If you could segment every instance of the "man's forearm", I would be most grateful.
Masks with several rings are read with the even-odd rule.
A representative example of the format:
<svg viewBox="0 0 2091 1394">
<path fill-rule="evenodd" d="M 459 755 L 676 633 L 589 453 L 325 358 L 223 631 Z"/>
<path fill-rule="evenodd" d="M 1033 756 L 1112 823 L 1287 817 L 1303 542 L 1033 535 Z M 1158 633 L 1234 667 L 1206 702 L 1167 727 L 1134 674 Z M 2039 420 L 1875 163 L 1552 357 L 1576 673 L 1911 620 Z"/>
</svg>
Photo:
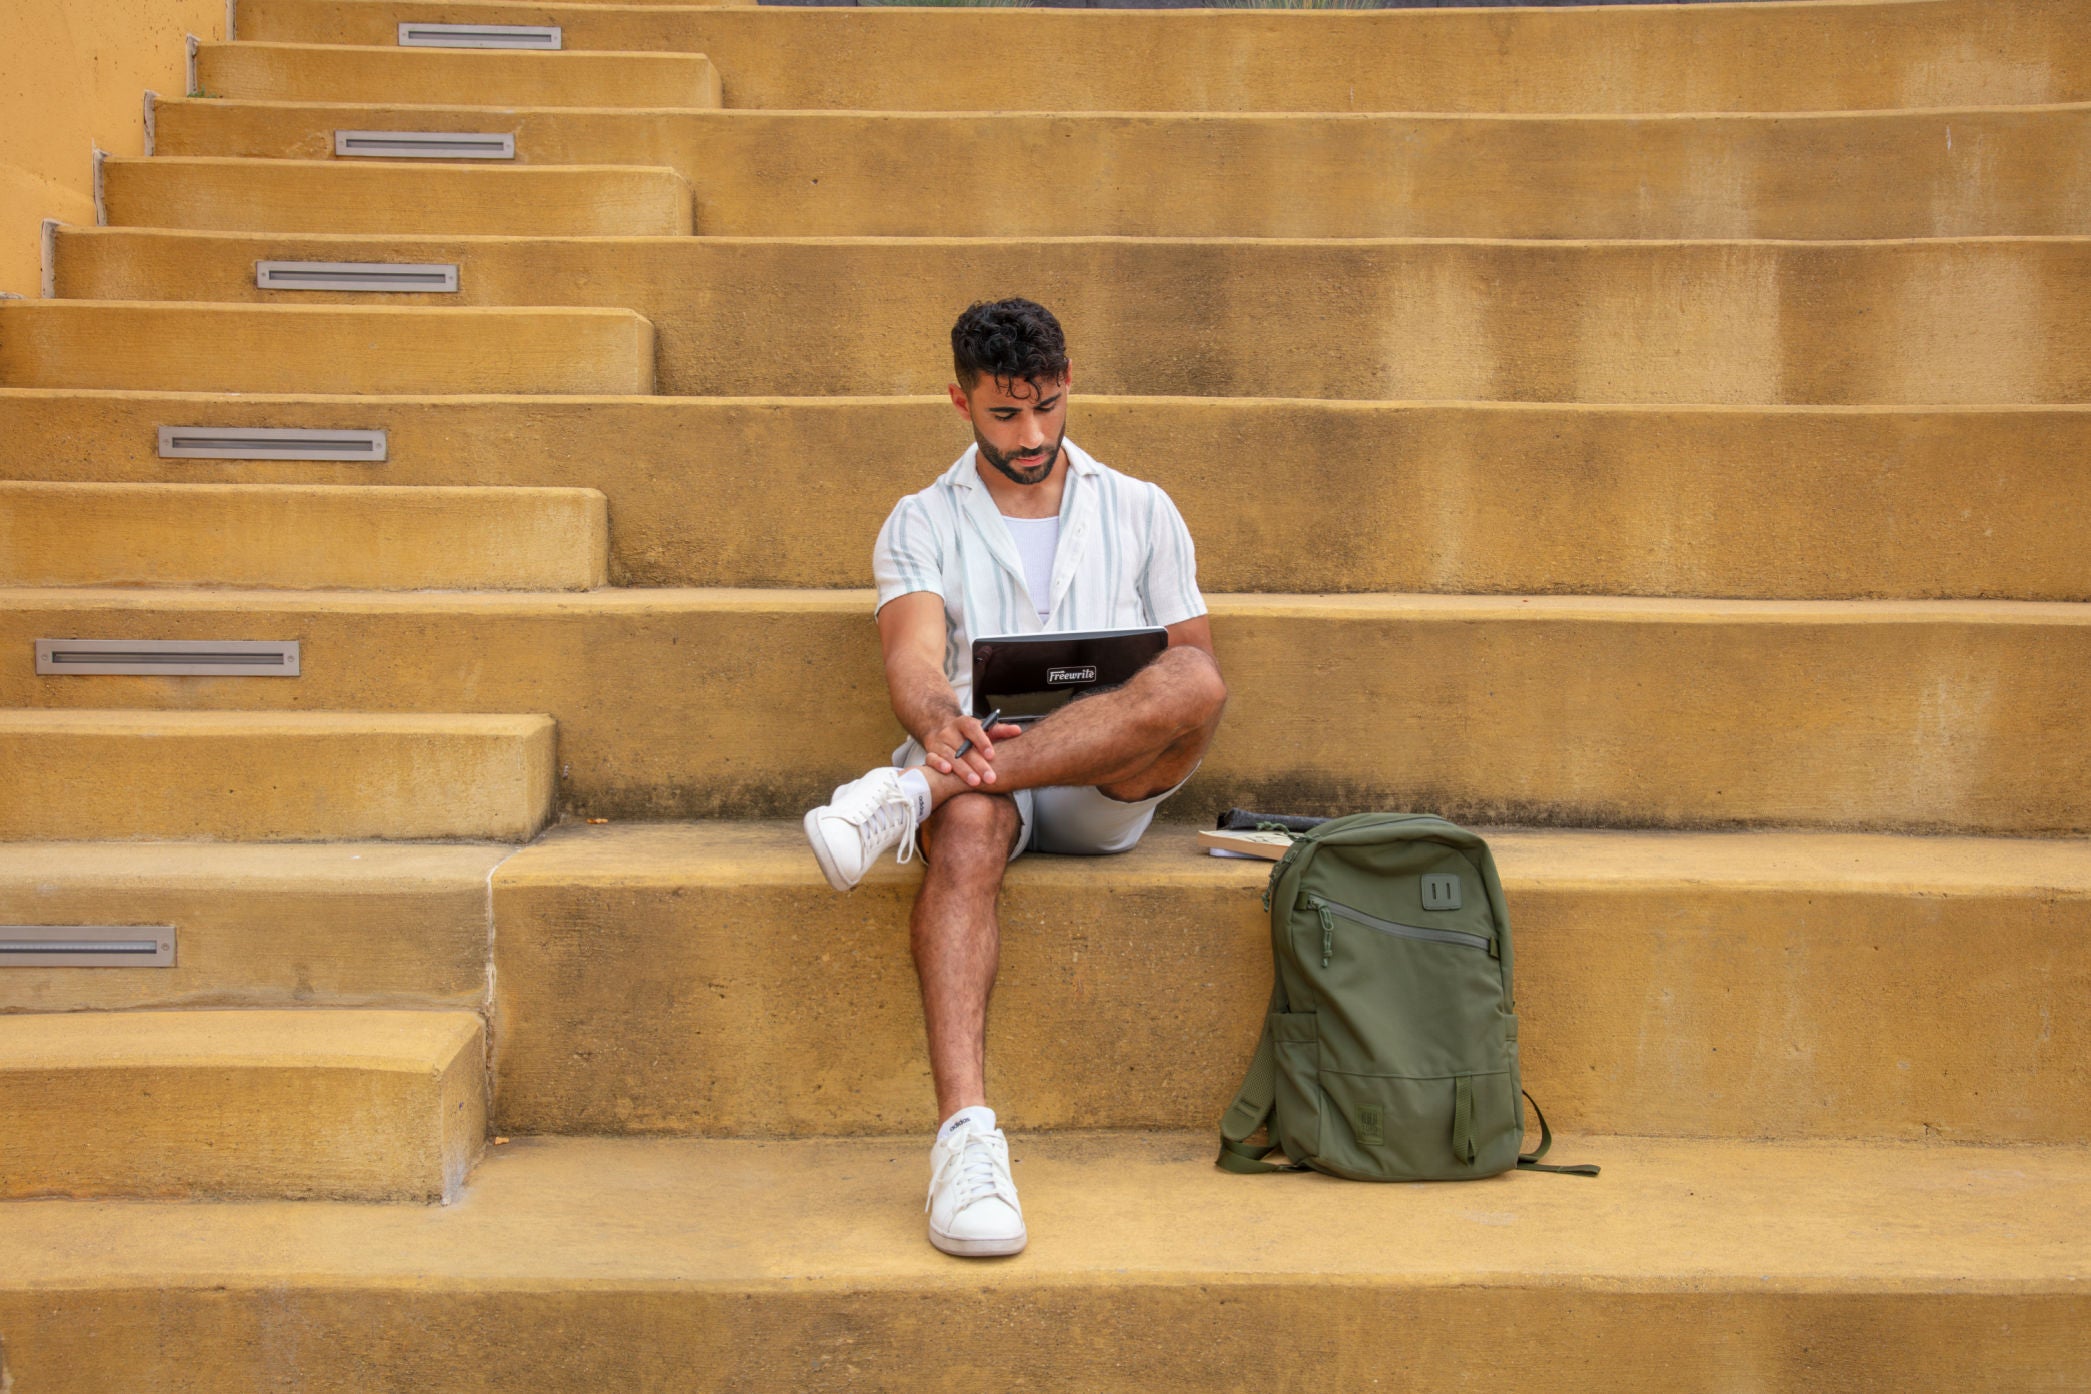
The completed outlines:
<svg viewBox="0 0 2091 1394">
<path fill-rule="evenodd" d="M 912 662 L 889 666 L 887 676 L 892 706 L 904 729 L 920 743 L 926 744 L 928 735 L 962 714 L 955 691 L 939 666 Z"/>
</svg>

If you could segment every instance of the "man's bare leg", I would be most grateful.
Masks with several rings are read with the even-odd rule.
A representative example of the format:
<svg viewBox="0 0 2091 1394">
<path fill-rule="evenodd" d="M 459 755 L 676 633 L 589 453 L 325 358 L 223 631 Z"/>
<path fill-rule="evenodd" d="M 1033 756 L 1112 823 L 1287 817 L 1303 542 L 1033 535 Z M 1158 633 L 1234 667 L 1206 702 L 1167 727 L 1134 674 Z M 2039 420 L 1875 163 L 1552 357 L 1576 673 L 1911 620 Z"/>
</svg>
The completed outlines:
<svg viewBox="0 0 2091 1394">
<path fill-rule="evenodd" d="M 951 774 L 924 766 L 934 807 L 967 791 L 1007 793 L 1037 787 L 1096 787 L 1108 797 L 1132 803 L 1165 792 L 1186 778 L 1202 757 L 1217 727 L 1227 693 L 1215 662 L 1201 649 L 1182 645 L 1165 651 L 1122 688 L 1069 704 L 1019 736 L 992 745 L 992 782 L 969 783 L 963 766 Z"/>
<path fill-rule="evenodd" d="M 926 768 L 936 809 L 923 826 L 928 865 L 910 922 L 940 1117 L 983 1102 L 986 1014 L 998 963 L 999 935 L 997 903 L 1002 876 L 1021 821 L 1009 794 L 1020 788 L 1087 785 L 1129 803 L 1172 789 L 1189 774 L 1209 743 L 1226 697 L 1216 666 L 1202 650 L 1186 647 L 1168 650 L 1120 690 L 1074 703 L 1026 732 L 995 747 L 995 784 L 974 789 L 958 777 Z"/>
<path fill-rule="evenodd" d="M 911 941 L 923 1002 L 929 1052 L 941 1120 L 962 1109 L 985 1103 L 984 1064 L 987 1008 L 998 964 L 999 940 L 997 901 L 1004 870 L 1020 826 L 1018 809 L 1007 796 L 968 792 L 943 803 L 923 827 L 926 870 L 911 917 Z"/>
</svg>

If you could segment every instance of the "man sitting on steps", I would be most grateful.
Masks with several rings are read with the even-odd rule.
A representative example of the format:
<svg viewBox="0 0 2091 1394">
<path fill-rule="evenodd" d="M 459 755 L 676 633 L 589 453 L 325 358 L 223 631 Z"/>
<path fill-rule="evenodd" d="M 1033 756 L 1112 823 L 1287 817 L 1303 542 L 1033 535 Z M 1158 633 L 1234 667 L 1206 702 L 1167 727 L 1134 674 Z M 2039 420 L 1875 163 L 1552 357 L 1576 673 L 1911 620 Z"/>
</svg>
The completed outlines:
<svg viewBox="0 0 2091 1394">
<path fill-rule="evenodd" d="M 1004 1139 L 984 1094 L 985 1023 L 998 957 L 997 900 L 1005 865 L 1027 850 L 1090 856 L 1134 847 L 1162 802 L 1194 771 L 1215 732 L 1226 697 L 1196 579 L 1193 543 L 1174 505 L 1160 488 L 1106 468 L 1064 437 L 1071 374 L 1061 326 L 1047 309 L 1018 298 L 968 308 L 953 328 L 953 404 L 972 428 L 976 443 L 931 486 L 897 503 L 874 546 L 878 624 L 892 706 L 910 737 L 886 765 L 836 789 L 829 803 L 806 814 L 805 828 L 825 877 L 838 890 L 853 889 L 874 859 L 898 843 L 903 863 L 919 843 L 926 869 L 910 922 L 941 1124 L 934 1144 L 928 1205 L 930 1242 L 947 1253 L 969 1256 L 1016 1254 L 1027 1239 Z M 1069 704 L 1026 730 L 1004 723 L 986 731 L 970 714 L 971 641 L 979 635 L 1095 630 L 1166 625 L 1170 646 L 1125 686 Z"/>
</svg>

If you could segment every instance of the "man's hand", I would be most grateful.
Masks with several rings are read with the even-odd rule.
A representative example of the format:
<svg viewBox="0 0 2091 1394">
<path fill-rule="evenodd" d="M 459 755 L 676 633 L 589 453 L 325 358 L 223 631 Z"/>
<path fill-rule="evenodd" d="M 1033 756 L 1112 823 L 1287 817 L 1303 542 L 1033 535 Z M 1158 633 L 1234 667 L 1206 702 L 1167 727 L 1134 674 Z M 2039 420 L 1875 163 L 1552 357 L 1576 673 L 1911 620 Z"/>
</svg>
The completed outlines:
<svg viewBox="0 0 2091 1394">
<path fill-rule="evenodd" d="M 920 737 L 927 753 L 927 763 L 942 774 L 957 774 L 973 787 L 995 783 L 995 776 L 991 764 L 993 757 L 993 740 L 1006 740 L 1020 735 L 1022 728 L 1011 723 L 999 722 L 992 728 L 985 728 L 971 715 L 957 715 Z M 972 744 L 963 757 L 953 758 L 961 745 L 969 740 Z"/>
<path fill-rule="evenodd" d="M 914 592 L 894 598 L 877 613 L 891 703 L 904 728 L 926 748 L 928 765 L 942 774 L 958 773 L 972 788 L 992 783 L 993 741 L 1019 735 L 1022 728 L 1004 722 L 985 732 L 978 721 L 962 711 L 942 666 L 946 637 L 946 619 L 943 600 L 931 592 Z M 959 746 L 969 739 L 974 743 L 961 761 L 953 761 Z"/>
</svg>

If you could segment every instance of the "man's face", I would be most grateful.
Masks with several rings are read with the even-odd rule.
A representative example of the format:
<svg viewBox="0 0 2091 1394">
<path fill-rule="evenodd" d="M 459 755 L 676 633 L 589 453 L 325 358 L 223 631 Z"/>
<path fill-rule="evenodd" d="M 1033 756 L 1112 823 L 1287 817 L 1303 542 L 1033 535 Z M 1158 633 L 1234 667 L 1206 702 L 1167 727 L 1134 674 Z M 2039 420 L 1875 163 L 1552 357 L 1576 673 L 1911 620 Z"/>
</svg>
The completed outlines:
<svg viewBox="0 0 2091 1394">
<path fill-rule="evenodd" d="M 1022 379 L 1000 380 L 984 375 L 969 393 L 952 383 L 948 391 L 959 413 L 971 424 L 982 460 L 1019 485 L 1036 485 L 1050 478 L 1057 463 L 1064 438 L 1069 374 L 1063 374 L 1059 380 L 1034 383 Z"/>
</svg>

